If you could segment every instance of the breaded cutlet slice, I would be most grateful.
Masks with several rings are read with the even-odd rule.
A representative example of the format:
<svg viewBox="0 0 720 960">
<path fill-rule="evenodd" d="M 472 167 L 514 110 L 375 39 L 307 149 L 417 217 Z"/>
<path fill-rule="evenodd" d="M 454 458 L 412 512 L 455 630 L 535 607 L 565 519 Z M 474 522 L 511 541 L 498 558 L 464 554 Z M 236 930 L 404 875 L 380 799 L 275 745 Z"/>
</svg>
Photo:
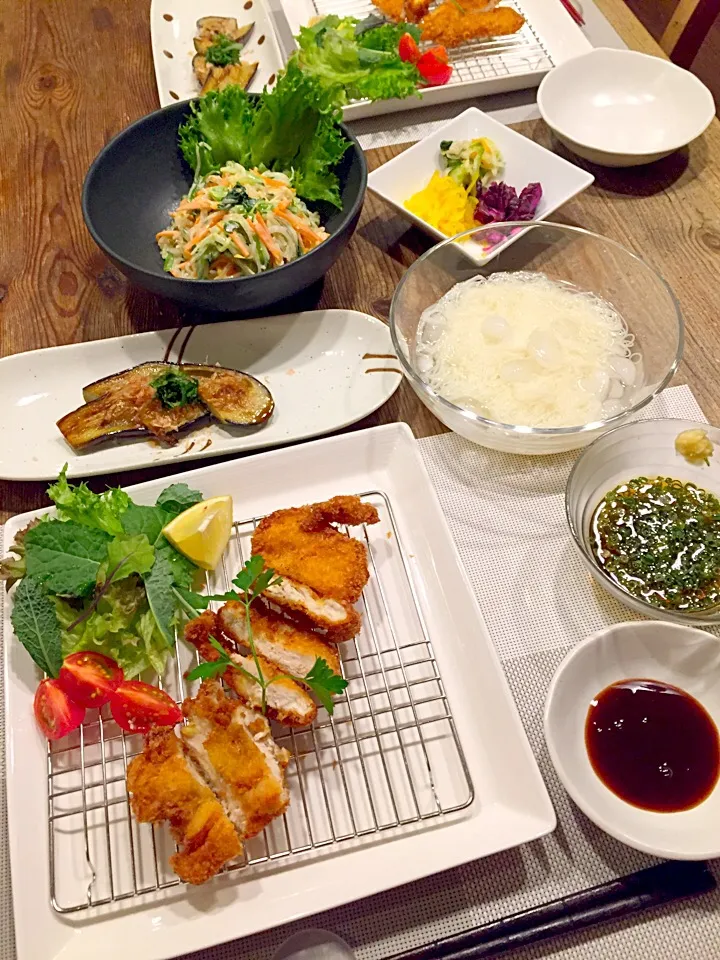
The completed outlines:
<svg viewBox="0 0 720 960">
<path fill-rule="evenodd" d="M 242 852 L 242 846 L 235 828 L 219 801 L 184 755 L 182 743 L 172 730 L 158 730 L 147 735 L 142 753 L 130 761 L 127 771 L 127 786 L 131 795 L 130 804 L 136 819 L 142 823 L 158 823 L 169 821 L 172 834 L 181 849 L 170 858 L 170 865 L 180 879 L 191 884 L 202 884 L 220 871 L 224 865 Z"/>
<path fill-rule="evenodd" d="M 340 673 L 340 660 L 337 648 L 310 630 L 300 628 L 272 610 L 255 605 L 249 613 L 253 637 L 257 653 L 282 671 L 286 671 L 296 677 L 303 677 L 310 671 L 318 658 L 324 659 L 334 673 Z M 236 601 L 228 601 L 218 612 L 217 617 L 222 633 L 230 640 L 243 648 L 248 648 L 247 625 L 244 605 Z"/>
<path fill-rule="evenodd" d="M 290 758 L 288 751 L 277 746 L 271 735 L 269 724 L 265 718 L 243 704 L 224 695 L 220 682 L 209 679 L 202 684 L 197 697 L 185 699 L 182 710 L 188 722 L 181 731 L 185 748 L 221 801 L 242 839 L 250 839 L 285 811 L 289 801 L 289 794 L 285 781 L 284 771 Z"/>
<path fill-rule="evenodd" d="M 317 706 L 308 692 L 297 683 L 288 677 L 280 675 L 280 671 L 264 658 L 259 656 L 260 668 L 265 680 L 273 680 L 266 689 L 266 710 L 269 717 L 286 726 L 301 727 L 312 723 L 317 714 Z M 218 658 L 219 653 L 208 640 L 212 636 L 224 647 L 232 660 L 253 676 L 257 676 L 257 667 L 252 657 L 240 655 L 221 630 L 216 612 L 207 610 L 186 625 L 184 633 L 186 641 L 195 647 L 204 660 L 212 662 Z M 223 676 L 224 683 L 246 704 L 256 710 L 262 710 L 262 691 L 260 686 L 238 670 L 228 669 Z"/>
</svg>

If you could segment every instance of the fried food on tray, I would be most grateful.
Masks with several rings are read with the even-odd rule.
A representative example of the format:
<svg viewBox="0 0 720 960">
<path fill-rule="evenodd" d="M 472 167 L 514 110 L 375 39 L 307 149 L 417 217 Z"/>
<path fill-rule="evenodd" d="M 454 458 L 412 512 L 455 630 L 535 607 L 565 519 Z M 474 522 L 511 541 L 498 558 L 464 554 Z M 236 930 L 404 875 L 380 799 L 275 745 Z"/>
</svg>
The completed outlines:
<svg viewBox="0 0 720 960">
<path fill-rule="evenodd" d="M 525 21 L 521 14 L 509 7 L 497 7 L 493 10 L 480 10 L 487 4 L 463 0 L 462 8 L 452 0 L 445 0 L 423 18 L 420 24 L 422 31 L 421 40 L 444 44 L 448 47 L 456 47 L 468 41 L 514 34 L 520 30 Z"/>
<path fill-rule="evenodd" d="M 525 21 L 521 14 L 509 7 L 499 7 L 496 0 L 445 0 L 430 10 L 431 0 L 373 0 L 374 5 L 391 21 L 398 22 L 403 20 L 420 25 L 422 31 L 421 40 L 441 44 L 451 48 L 475 39 L 483 39 L 514 34 L 519 31 Z"/>
<path fill-rule="evenodd" d="M 430 7 L 431 0 L 405 0 L 403 10 L 405 19 L 412 23 L 419 23 L 427 13 Z"/>
<path fill-rule="evenodd" d="M 285 676 L 280 676 L 267 687 L 267 716 L 286 726 L 299 727 L 310 724 L 317 714 L 317 708 L 310 694 L 293 680 Z M 217 659 L 219 654 L 209 641 L 210 635 L 224 646 L 232 660 L 253 675 L 257 675 L 256 664 L 251 656 L 243 656 L 236 652 L 233 644 L 223 635 L 215 613 L 207 610 L 185 626 L 185 640 L 196 648 L 203 659 L 211 662 Z M 261 710 L 262 703 L 261 687 L 239 671 L 230 669 L 224 673 L 224 682 L 244 703 L 256 710 Z M 264 678 L 269 680 L 281 673 L 272 664 L 259 656 L 260 665 Z"/>
<path fill-rule="evenodd" d="M 312 631 L 301 629 L 273 611 L 257 607 L 250 610 L 250 619 L 254 642 L 258 654 L 282 671 L 286 671 L 296 676 L 304 676 L 311 670 L 317 658 L 325 659 L 333 673 L 340 674 L 340 659 L 336 648 Z M 224 636 L 242 648 L 247 648 L 247 627 L 244 605 L 235 601 L 229 601 L 218 611 L 218 622 Z"/>
<path fill-rule="evenodd" d="M 186 749 L 222 802 L 242 839 L 251 839 L 287 808 L 290 799 L 284 773 L 290 758 L 288 751 L 277 746 L 271 735 L 268 720 L 238 701 L 226 697 L 218 680 L 204 681 L 196 698 L 185 699 L 182 710 L 189 722 L 180 730 Z"/>
<path fill-rule="evenodd" d="M 310 628 L 319 627 L 325 631 L 324 638 L 333 643 L 351 639 L 359 633 L 361 626 L 360 614 L 350 603 L 338 601 L 331 598 L 322 597 L 310 588 L 286 577 L 281 583 L 268 587 L 264 593 L 265 597 L 291 615 L 302 625 Z"/>
<path fill-rule="evenodd" d="M 181 849 L 169 859 L 173 870 L 185 882 L 196 884 L 204 883 L 221 870 L 224 865 L 243 851 L 235 828 L 220 803 L 183 754 L 182 744 L 172 730 L 152 732 L 147 736 L 143 752 L 129 763 L 127 773 L 127 785 L 131 795 L 130 806 L 139 823 L 158 823 L 169 821 L 172 834 Z"/>
<path fill-rule="evenodd" d="M 338 496 L 328 501 L 274 512 L 262 520 L 253 534 L 252 552 L 263 556 L 265 563 L 279 574 L 285 583 L 284 589 L 271 591 L 270 599 L 291 613 L 300 610 L 315 626 L 327 628 L 333 623 L 339 627 L 351 620 L 357 633 L 359 619 L 351 607 L 360 597 L 369 577 L 366 549 L 362 543 L 335 528 L 332 524 L 355 525 L 377 523 L 379 518 L 375 508 L 354 496 Z M 342 607 L 345 617 L 342 621 Z"/>
</svg>

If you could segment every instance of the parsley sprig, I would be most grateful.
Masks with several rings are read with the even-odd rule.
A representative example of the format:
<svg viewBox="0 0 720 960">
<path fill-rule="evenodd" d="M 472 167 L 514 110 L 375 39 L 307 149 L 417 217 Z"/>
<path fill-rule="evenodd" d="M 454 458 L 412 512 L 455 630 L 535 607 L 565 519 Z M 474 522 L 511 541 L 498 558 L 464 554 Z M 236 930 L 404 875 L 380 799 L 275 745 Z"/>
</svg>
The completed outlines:
<svg viewBox="0 0 720 960">
<path fill-rule="evenodd" d="M 239 53 L 243 45 L 233 40 L 229 35 L 220 33 L 206 51 L 205 56 L 207 61 L 216 66 L 227 66 L 239 63 Z"/>
<path fill-rule="evenodd" d="M 273 683 L 282 678 L 292 679 L 309 687 L 318 698 L 330 715 L 334 711 L 333 695 L 344 692 L 348 682 L 341 676 L 333 672 L 325 659 L 317 658 L 309 672 L 302 677 L 287 673 L 277 674 L 269 679 L 264 676 L 254 640 L 250 615 L 251 604 L 269 587 L 281 583 L 282 579 L 270 568 L 266 568 L 262 556 L 256 555 L 246 562 L 232 582 L 238 590 L 214 595 L 203 595 L 175 588 L 175 593 L 185 609 L 194 617 L 201 611 L 207 609 L 211 601 L 239 601 L 245 607 L 246 641 L 254 661 L 256 673 L 252 673 L 235 661 L 214 637 L 209 637 L 209 641 L 218 654 L 217 660 L 199 664 L 187 674 L 190 681 L 221 677 L 228 668 L 236 669 L 247 678 L 261 687 L 261 710 L 265 715 L 267 704 L 267 689 Z"/>
</svg>

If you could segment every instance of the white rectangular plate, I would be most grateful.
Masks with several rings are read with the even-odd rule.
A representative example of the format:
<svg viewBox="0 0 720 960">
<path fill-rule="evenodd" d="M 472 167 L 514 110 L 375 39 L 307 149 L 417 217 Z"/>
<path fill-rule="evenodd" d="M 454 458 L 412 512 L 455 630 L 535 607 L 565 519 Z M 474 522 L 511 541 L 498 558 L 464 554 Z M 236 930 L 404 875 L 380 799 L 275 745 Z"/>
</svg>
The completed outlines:
<svg viewBox="0 0 720 960">
<path fill-rule="evenodd" d="M 504 169 L 499 179 L 516 188 L 518 194 L 529 182 L 540 182 L 544 193 L 534 219 L 543 220 L 594 182 L 594 176 L 472 106 L 471 107 L 371 173 L 368 178 L 368 187 L 414 224 L 436 239 L 443 240 L 448 238 L 434 227 L 405 208 L 404 202 L 426 185 L 435 171 L 446 172 L 446 166 L 441 156 L 439 146 L 442 140 L 464 140 L 487 136 L 496 143 L 504 159 Z M 520 230 L 516 236 L 487 250 L 472 240 L 463 242 L 460 249 L 477 262 L 486 262 L 506 248 L 520 235 Z"/>
<path fill-rule="evenodd" d="M 344 111 L 345 120 L 355 120 L 360 118 L 538 86 L 543 77 L 552 67 L 592 49 L 592 45 L 564 9 L 559 0 L 502 0 L 507 5 L 512 5 L 526 17 L 526 23 L 517 35 L 469 43 L 448 52 L 455 71 L 447 85 L 425 89 L 420 97 L 412 97 L 402 100 L 364 101 L 348 105 Z M 273 0 L 279 5 L 293 35 L 314 16 L 332 13 L 360 18 L 378 12 L 370 0 Z M 293 48 L 284 41 L 286 31 L 279 30 L 286 58 Z"/>
<path fill-rule="evenodd" d="M 251 92 L 261 92 L 265 85 L 273 82 L 284 61 L 275 32 L 273 20 L 265 5 L 265 0 L 213 0 L 209 3 L 199 3 L 195 0 L 151 0 L 150 20 L 152 49 L 160 106 L 166 106 L 178 100 L 186 100 L 199 96 L 200 88 L 192 68 L 192 60 L 194 53 L 193 39 L 197 33 L 196 22 L 202 16 L 234 17 L 240 26 L 254 21 L 254 27 L 247 43 L 239 53 L 242 60 L 258 63 L 258 68 L 247 89 Z"/>
<path fill-rule="evenodd" d="M 334 309 L 267 318 L 213 323 L 37 350 L 0 359 L 0 407 L 7 412 L 0 427 L 0 477 L 14 480 L 53 479 L 67 462 L 69 476 L 89 476 L 151 466 L 157 466 L 289 443 L 337 430 L 367 416 L 389 399 L 402 381 L 386 323 L 357 311 Z M 72 451 L 55 424 L 59 418 L 83 404 L 82 388 L 93 381 L 150 360 L 163 360 L 218 364 L 251 373 L 270 389 L 276 405 L 269 423 L 256 427 L 233 427 L 211 424 L 184 434 L 176 446 L 167 447 L 139 437 L 110 441 L 82 452 Z"/>
<path fill-rule="evenodd" d="M 357 840 L 236 872 L 195 890 L 180 886 L 145 899 L 60 917 L 49 904 L 46 772 L 46 748 L 32 717 L 32 699 L 39 677 L 24 649 L 12 640 L 11 601 L 5 596 L 4 606 L 8 808 L 12 877 L 18 960 L 163 960 L 294 920 L 532 840 L 555 829 L 554 812 L 525 735 L 496 654 L 410 430 L 404 425 L 395 424 L 204 468 L 176 476 L 210 496 L 232 493 L 238 520 L 279 508 L 324 499 L 341 492 L 384 491 L 394 510 L 399 542 L 388 539 L 382 525 L 373 532 L 371 549 L 378 579 L 389 578 L 388 604 L 393 613 L 405 603 L 391 571 L 402 547 L 445 687 L 474 788 L 474 802 L 431 828 L 397 827 L 382 833 L 382 840 Z M 167 481 L 159 480 L 128 489 L 136 501 L 152 503 Z M 9 520 L 4 531 L 7 545 L 31 514 Z M 68 861 L 69 872 L 78 866 Z"/>
</svg>

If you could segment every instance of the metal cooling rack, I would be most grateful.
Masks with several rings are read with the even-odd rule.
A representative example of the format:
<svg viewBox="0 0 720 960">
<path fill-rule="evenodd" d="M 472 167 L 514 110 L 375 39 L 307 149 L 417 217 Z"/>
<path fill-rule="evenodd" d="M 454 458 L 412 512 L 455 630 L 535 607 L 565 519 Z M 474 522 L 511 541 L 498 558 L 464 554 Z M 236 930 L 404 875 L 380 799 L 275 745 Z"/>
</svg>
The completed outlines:
<svg viewBox="0 0 720 960">
<path fill-rule="evenodd" d="M 333 717 L 321 709 L 313 726 L 293 731 L 273 724 L 274 739 L 293 754 L 286 773 L 292 801 L 287 812 L 246 845 L 243 857 L 227 867 L 224 873 L 278 869 L 278 861 L 333 852 L 339 843 L 372 843 L 391 832 L 428 827 L 472 804 L 474 790 L 410 572 L 410 560 L 402 549 L 391 504 L 380 490 L 361 495 L 379 509 L 381 523 L 360 532 L 368 548 L 370 579 L 362 597 L 363 629 L 356 639 L 341 645 L 342 671 L 349 687 L 336 699 Z M 128 761 L 142 749 L 141 737 L 122 733 L 105 708 L 74 735 L 76 739 L 49 746 L 47 757 L 51 905 L 58 913 L 73 914 L 103 905 L 120 904 L 181 885 L 167 864 L 174 847 L 166 828 L 136 823 L 131 814 L 125 779 Z M 250 554 L 250 538 L 260 516 L 234 525 L 234 533 L 219 574 L 207 580 L 211 592 L 229 590 L 231 577 Z M 180 701 L 186 696 L 184 673 L 193 663 L 193 655 L 176 637 L 176 659 L 161 685 Z"/>
<path fill-rule="evenodd" d="M 448 50 L 449 59 L 454 69 L 447 86 L 452 87 L 463 83 L 492 80 L 533 72 L 549 71 L 555 64 L 517 0 L 509 0 L 505 5 L 513 8 L 525 17 L 525 25 L 514 35 L 472 41 Z M 361 19 L 371 14 L 381 12 L 368 0 L 312 0 L 317 16 L 333 13 L 342 16 L 351 16 Z"/>
</svg>

